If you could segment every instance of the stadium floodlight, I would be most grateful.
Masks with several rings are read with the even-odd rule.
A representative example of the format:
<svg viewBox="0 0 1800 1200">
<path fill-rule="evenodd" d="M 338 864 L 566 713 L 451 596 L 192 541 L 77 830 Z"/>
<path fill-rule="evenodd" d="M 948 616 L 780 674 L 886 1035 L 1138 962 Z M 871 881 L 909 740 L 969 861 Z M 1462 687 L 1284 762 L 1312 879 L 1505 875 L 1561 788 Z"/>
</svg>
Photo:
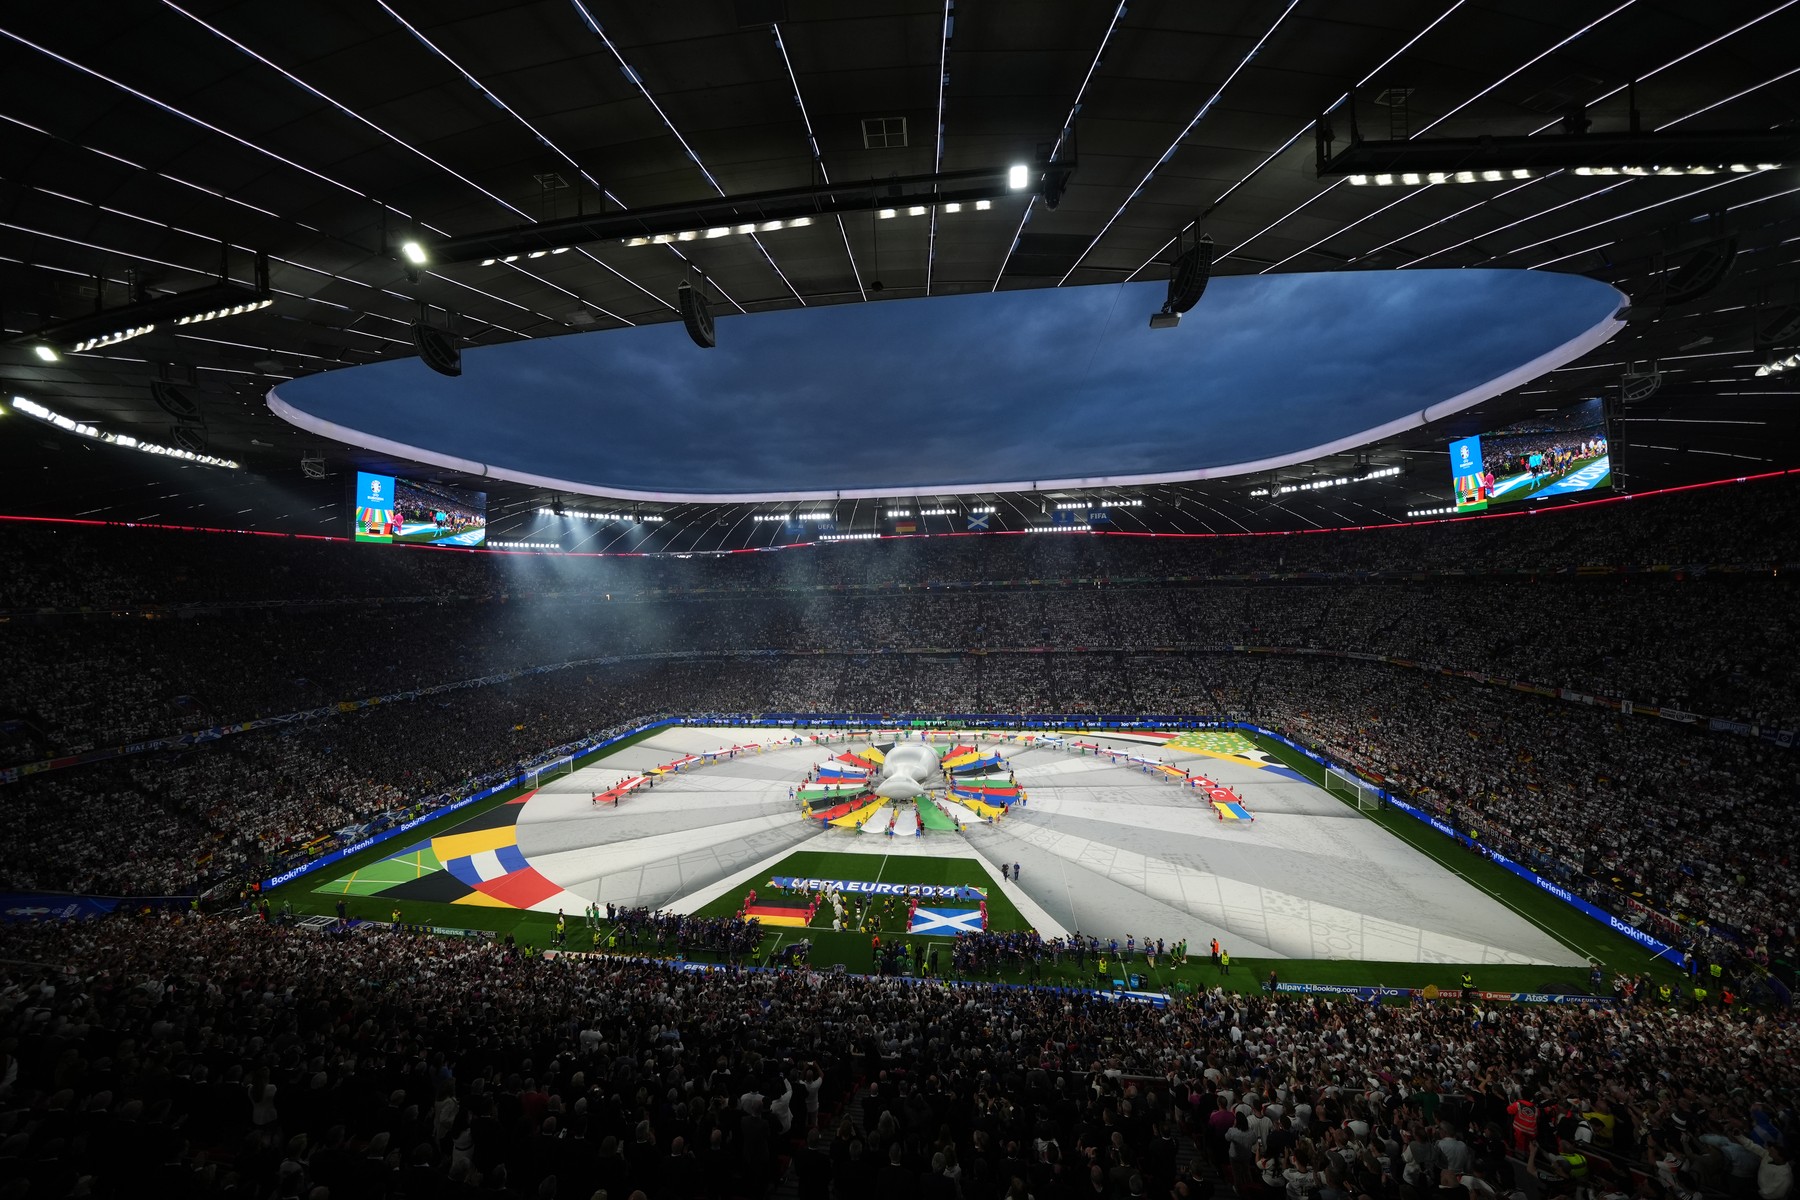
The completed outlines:
<svg viewBox="0 0 1800 1200">
<path fill-rule="evenodd" d="M 1755 372 L 1755 377 L 1762 377 L 1800 368 L 1800 352 L 1771 358 L 1763 364 L 1759 366 Z"/>
<path fill-rule="evenodd" d="M 413 271 L 426 262 L 438 266 L 466 263 L 494 266 L 561 253 L 589 243 L 608 242 L 634 247 L 723 238 L 731 234 L 747 236 L 810 227 L 828 217 L 870 212 L 888 220 L 903 213 L 920 217 L 928 212 L 987 211 L 996 199 L 1036 186 L 1048 205 L 1077 166 L 1065 153 L 1052 169 L 1048 163 L 999 165 L 873 180 L 839 180 L 759 192 L 720 196 L 632 210 L 611 210 L 445 238 L 419 239 L 395 245 L 390 253 Z"/>
<path fill-rule="evenodd" d="M 162 324 L 182 325 L 260 310 L 273 303 L 269 279 L 269 259 L 265 253 L 255 257 L 253 284 L 247 285 L 227 279 L 190 291 L 147 296 L 124 305 L 57 322 L 11 340 L 15 343 L 30 345 L 40 361 L 58 362 L 60 346 L 66 353 L 82 353 L 112 345 L 153 332 Z"/>
<path fill-rule="evenodd" d="M 1636 132 L 1409 139 L 1367 142 L 1357 134 L 1352 108 L 1350 145 L 1333 154 L 1331 125 L 1322 117 L 1315 130 L 1317 177 L 1341 177 L 1354 186 L 1416 186 L 1512 182 L 1564 171 L 1580 176 L 1682 177 L 1763 172 L 1800 163 L 1800 130 L 1791 127 L 1757 130 Z"/>
</svg>

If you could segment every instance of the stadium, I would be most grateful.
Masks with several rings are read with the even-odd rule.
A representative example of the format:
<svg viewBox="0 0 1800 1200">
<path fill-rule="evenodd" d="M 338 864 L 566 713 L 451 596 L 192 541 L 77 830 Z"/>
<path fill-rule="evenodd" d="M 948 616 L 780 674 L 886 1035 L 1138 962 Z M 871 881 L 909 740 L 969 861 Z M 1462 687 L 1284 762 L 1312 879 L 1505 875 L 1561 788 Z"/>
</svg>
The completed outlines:
<svg viewBox="0 0 1800 1200">
<path fill-rule="evenodd" d="M 1795 834 L 1800 483 L 1791 371 L 1800 369 L 1795 3 L 1368 3 L 844 3 L 133 3 L 22 8 L 0 20 L 6 74 L 0 464 L 0 1200 L 93 1196 L 932 1200 L 1787 1200 L 1800 1084 Z"/>
</svg>

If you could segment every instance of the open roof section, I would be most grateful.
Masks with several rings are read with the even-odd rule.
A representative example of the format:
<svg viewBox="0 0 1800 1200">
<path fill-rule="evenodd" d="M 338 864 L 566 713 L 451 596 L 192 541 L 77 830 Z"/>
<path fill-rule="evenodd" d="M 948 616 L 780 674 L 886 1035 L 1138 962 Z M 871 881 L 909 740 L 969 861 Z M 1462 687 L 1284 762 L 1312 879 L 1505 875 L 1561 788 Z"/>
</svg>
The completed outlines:
<svg viewBox="0 0 1800 1200">
<path fill-rule="evenodd" d="M 975 493 L 1174 482 L 1260 472 L 1348 450 L 1462 410 L 1573 360 L 1616 332 L 1624 297 L 1607 285 L 1580 277 L 1520 271 L 1409 271 L 1222 278 L 1177 329 L 1148 329 L 1145 317 L 1163 301 L 1160 283 L 969 294 L 890 304 L 791 309 L 719 321 L 719 346 L 701 351 L 673 324 L 512 343 L 467 354 L 462 377 L 444 378 L 411 359 L 342 369 L 283 384 L 269 398 L 278 413 L 300 427 L 374 450 L 472 474 L 585 494 L 658 501 L 813 499 Z"/>
<path fill-rule="evenodd" d="M 0 68 L 15 85 L 0 112 L 3 325 L 13 334 L 121 301 L 128 286 L 187 291 L 217 277 L 220 241 L 273 255 L 270 309 L 41 362 L 24 346 L 0 346 L 0 396 L 16 393 L 103 430 L 172 445 L 174 423 L 210 453 L 245 464 L 229 481 L 168 461 L 128 462 L 132 452 L 85 446 L 29 420 L 0 419 L 0 509 L 132 519 L 163 508 L 256 527 L 347 531 L 343 477 L 358 466 L 406 474 L 408 465 L 287 427 L 263 403 L 271 384 L 341 365 L 408 357 L 419 306 L 477 347 L 558 332 L 670 321 L 685 263 L 670 247 L 595 245 L 538 262 L 430 269 L 410 282 L 392 248 L 409 235 L 463 234 L 605 206 L 636 209 L 728 193 L 932 171 L 955 170 L 1030 157 L 1075 115 L 1079 167 L 1057 209 L 1021 201 L 940 221 L 835 220 L 761 239 L 734 238 L 688 253 L 746 311 L 799 306 L 783 275 L 809 306 L 963 292 L 1156 279 L 1159 249 L 1196 216 L 1221 251 L 1214 275 L 1485 266 L 1586 274 L 1632 297 L 1633 319 L 1607 346 L 1463 414 L 1369 447 L 1366 465 L 1414 469 L 1353 487 L 1258 498 L 1261 487 L 1365 471 L 1352 453 L 1259 478 L 1141 488 L 1148 528 L 1293 530 L 1390 518 L 1445 502 L 1445 441 L 1616 388 L 1628 368 L 1661 367 L 1661 390 L 1624 410 L 1625 486 L 1640 490 L 1800 462 L 1792 379 L 1754 377 L 1760 331 L 1800 298 L 1800 208 L 1794 169 L 1695 179 L 1576 177 L 1402 190 L 1334 186 L 1314 175 L 1311 120 L 1328 110 L 1342 140 L 1352 87 L 1365 135 L 1390 136 L 1388 96 L 1405 135 L 1554 135 L 1570 105 L 1584 105 L 1595 133 L 1626 129 L 1630 78 L 1645 130 L 1764 129 L 1791 121 L 1800 5 L 1788 0 L 1573 0 L 1559 5 L 1382 0 L 1350 6 L 1270 0 L 1216 7 L 1171 0 L 960 7 L 947 45 L 943 0 L 603 7 L 588 2 L 612 49 L 568 0 L 509 5 L 233 5 L 204 0 L 122 6 L 77 2 L 21 7 L 0 20 Z M 1659 310 L 1669 246 L 1716 213 L 1738 239 L 1736 262 L 1718 287 L 1691 305 Z M 548 502 L 542 487 L 491 484 L 502 522 Z M 148 386 L 165 377 L 198 400 L 201 420 L 172 419 Z M 864 120 L 903 118 L 907 136 L 873 144 Z M 302 478 L 303 453 L 327 476 Z"/>
</svg>

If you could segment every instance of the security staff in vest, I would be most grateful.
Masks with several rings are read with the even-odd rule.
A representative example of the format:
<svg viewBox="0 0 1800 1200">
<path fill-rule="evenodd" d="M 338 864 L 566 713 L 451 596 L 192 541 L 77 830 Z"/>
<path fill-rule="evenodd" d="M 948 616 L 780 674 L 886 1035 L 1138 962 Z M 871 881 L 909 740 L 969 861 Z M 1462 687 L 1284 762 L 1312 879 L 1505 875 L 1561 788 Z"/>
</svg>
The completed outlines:
<svg viewBox="0 0 1800 1200">
<path fill-rule="evenodd" d="M 1465 971 L 1462 975 L 1462 998 L 1465 1000 L 1473 1000 L 1475 992 L 1475 986 L 1471 973 Z"/>
<path fill-rule="evenodd" d="M 1660 985 L 1658 990 L 1661 1003 L 1666 1007 L 1672 1003 L 1673 995 L 1670 985 L 1665 982 Z"/>
<path fill-rule="evenodd" d="M 1537 1172 L 1540 1181 L 1551 1184 L 1566 1181 L 1573 1184 L 1577 1196 L 1585 1194 L 1589 1171 L 1589 1162 L 1580 1144 L 1565 1138 L 1557 1138 L 1559 1152 L 1546 1156 L 1542 1169 Z"/>
</svg>

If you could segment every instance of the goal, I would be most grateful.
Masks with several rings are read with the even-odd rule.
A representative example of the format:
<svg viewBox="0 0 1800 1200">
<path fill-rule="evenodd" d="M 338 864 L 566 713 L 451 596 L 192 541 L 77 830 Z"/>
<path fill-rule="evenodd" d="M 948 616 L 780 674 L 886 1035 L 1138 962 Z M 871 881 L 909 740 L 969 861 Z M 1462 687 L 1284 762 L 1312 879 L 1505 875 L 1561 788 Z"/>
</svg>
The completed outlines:
<svg viewBox="0 0 1800 1200">
<path fill-rule="evenodd" d="M 544 781 L 565 773 L 573 772 L 574 766 L 573 756 L 567 756 L 531 769 L 527 773 L 532 788 L 541 787 Z"/>
<path fill-rule="evenodd" d="M 1353 803 L 1360 812 L 1375 811 L 1381 807 L 1379 790 L 1347 771 L 1336 767 L 1328 767 L 1326 773 L 1326 790 Z"/>
</svg>

